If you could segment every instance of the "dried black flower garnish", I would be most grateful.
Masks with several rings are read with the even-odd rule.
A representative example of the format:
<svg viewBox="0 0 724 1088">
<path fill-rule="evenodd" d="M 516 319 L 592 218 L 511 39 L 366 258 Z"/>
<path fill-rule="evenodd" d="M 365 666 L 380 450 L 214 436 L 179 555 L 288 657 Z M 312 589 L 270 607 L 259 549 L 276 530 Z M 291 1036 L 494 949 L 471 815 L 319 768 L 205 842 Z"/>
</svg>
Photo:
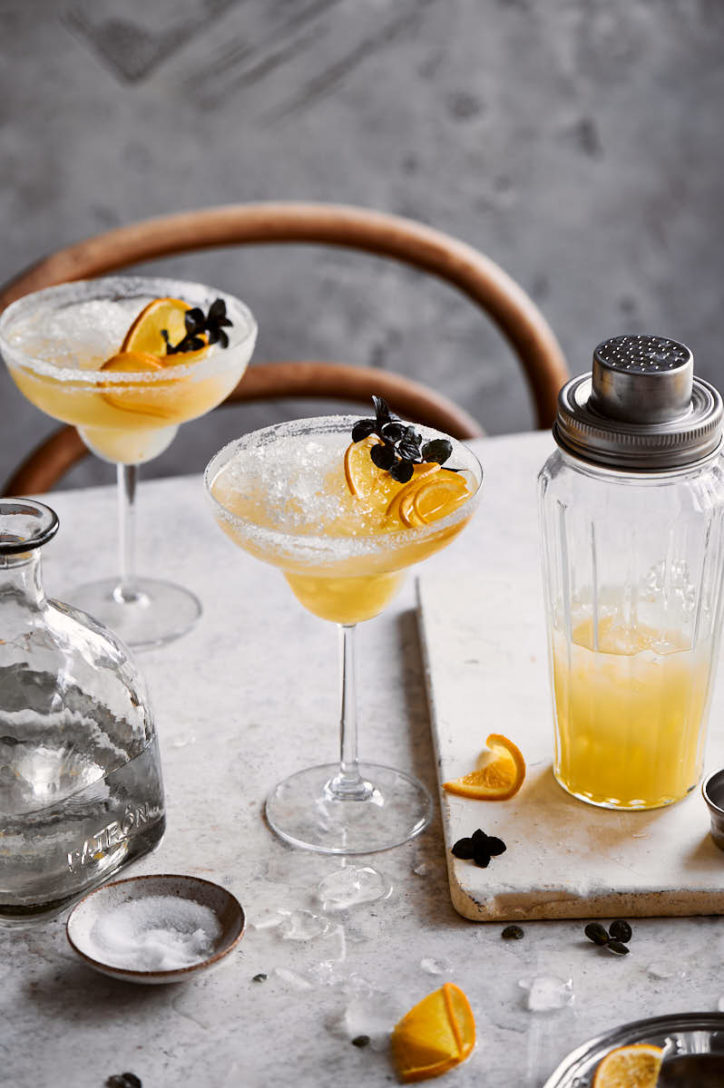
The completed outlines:
<svg viewBox="0 0 724 1088">
<path fill-rule="evenodd" d="M 489 836 L 479 828 L 469 837 L 465 837 L 458 840 L 451 849 L 454 856 L 463 860 L 472 860 L 476 866 L 486 868 L 492 858 L 501 854 L 506 851 L 506 845 L 501 839 L 495 836 Z"/>
<path fill-rule="evenodd" d="M 611 923 L 609 927 L 610 938 L 627 944 L 631 939 L 633 934 L 632 928 L 628 922 L 624 920 L 618 919 Z"/>
<path fill-rule="evenodd" d="M 436 439 L 426 442 L 413 426 L 404 423 L 392 412 L 383 398 L 374 395 L 375 418 L 360 419 L 352 428 L 352 440 L 357 443 L 375 433 L 381 441 L 370 448 L 370 456 L 374 464 L 400 483 L 407 483 L 413 477 L 413 464 L 425 462 L 436 462 L 442 465 L 452 454 L 452 444 L 446 439 Z"/>
<path fill-rule="evenodd" d="M 357 1036 L 351 1040 L 352 1045 L 358 1048 L 364 1048 L 370 1045 L 371 1041 L 370 1036 L 362 1034 Z"/>
<path fill-rule="evenodd" d="M 606 929 L 601 923 L 595 922 L 587 924 L 584 929 L 585 936 L 594 943 L 600 946 L 606 945 L 610 938 Z"/>
<path fill-rule="evenodd" d="M 260 972 L 252 977 L 252 981 L 256 983 L 261 983 L 267 981 L 267 973 Z"/>
<path fill-rule="evenodd" d="M 141 1079 L 131 1072 L 126 1072 L 119 1075 L 112 1075 L 105 1082 L 106 1088 L 142 1088 L 142 1083 Z"/>
<path fill-rule="evenodd" d="M 616 955 L 627 955 L 630 951 L 626 944 L 621 941 L 615 940 L 609 940 L 605 947 L 610 952 Z"/>
<path fill-rule="evenodd" d="M 507 940 L 519 940 L 524 938 L 524 931 L 520 926 L 513 924 L 514 925 L 509 925 L 504 928 L 501 933 L 501 938 Z"/>
<path fill-rule="evenodd" d="M 626 945 L 632 936 L 632 929 L 629 923 L 619 918 L 611 924 L 608 930 L 600 923 L 596 922 L 588 923 L 584 929 L 585 935 L 594 943 L 617 955 L 625 955 L 630 951 Z"/>
<path fill-rule="evenodd" d="M 206 316 L 200 307 L 191 308 L 185 312 L 184 319 L 186 334 L 176 345 L 170 343 L 168 331 L 162 328 L 161 334 L 166 345 L 166 355 L 172 355 L 199 350 L 204 347 L 218 342 L 222 348 L 227 348 L 229 341 L 225 328 L 233 324 L 227 315 L 225 301 L 218 297 L 211 305 Z"/>
</svg>

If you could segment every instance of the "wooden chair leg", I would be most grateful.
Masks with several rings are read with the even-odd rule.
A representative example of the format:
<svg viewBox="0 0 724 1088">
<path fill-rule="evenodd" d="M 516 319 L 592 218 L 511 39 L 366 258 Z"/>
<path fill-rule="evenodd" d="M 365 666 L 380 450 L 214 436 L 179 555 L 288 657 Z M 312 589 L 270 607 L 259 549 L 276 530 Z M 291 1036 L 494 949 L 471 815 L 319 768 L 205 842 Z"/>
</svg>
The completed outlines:
<svg viewBox="0 0 724 1088">
<path fill-rule="evenodd" d="M 3 496 L 17 496 L 33 494 L 41 494 L 52 489 L 56 482 L 79 461 L 86 455 L 88 451 L 76 429 L 71 426 L 65 426 L 53 433 L 35 448 L 6 482 L 2 492 Z"/>
</svg>

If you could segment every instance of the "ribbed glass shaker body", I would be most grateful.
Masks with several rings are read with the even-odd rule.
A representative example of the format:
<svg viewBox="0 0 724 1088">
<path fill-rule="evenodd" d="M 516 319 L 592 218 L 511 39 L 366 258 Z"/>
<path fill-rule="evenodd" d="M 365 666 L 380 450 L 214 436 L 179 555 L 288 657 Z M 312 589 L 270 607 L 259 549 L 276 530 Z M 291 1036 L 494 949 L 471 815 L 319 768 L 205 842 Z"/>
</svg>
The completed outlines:
<svg viewBox="0 0 724 1088">
<path fill-rule="evenodd" d="M 544 582 L 555 723 L 554 774 L 565 790 L 586 801 L 611 808 L 644 809 L 669 804 L 685 796 L 697 784 L 702 771 L 706 726 L 721 623 L 724 558 L 724 467 L 718 452 L 687 468 L 661 472 L 624 472 L 590 464 L 558 449 L 549 459 L 539 477 Z"/>
<path fill-rule="evenodd" d="M 0 925 L 32 922 L 56 915 L 77 898 L 159 843 L 166 823 L 157 738 L 145 686 L 124 646 L 108 631 L 85 614 L 45 597 L 41 577 L 40 548 L 55 532 L 58 520 L 48 507 L 29 500 L 0 500 Z"/>
</svg>

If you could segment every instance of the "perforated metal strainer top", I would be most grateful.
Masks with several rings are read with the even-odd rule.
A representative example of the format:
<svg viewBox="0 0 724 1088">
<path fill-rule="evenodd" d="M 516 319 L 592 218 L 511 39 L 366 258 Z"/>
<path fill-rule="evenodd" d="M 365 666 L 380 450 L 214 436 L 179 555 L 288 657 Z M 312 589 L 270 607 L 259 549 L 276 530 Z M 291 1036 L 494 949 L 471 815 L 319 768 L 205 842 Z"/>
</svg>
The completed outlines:
<svg viewBox="0 0 724 1088">
<path fill-rule="evenodd" d="M 645 335 L 628 335 L 611 338 L 598 345 L 594 352 L 592 374 L 572 379 L 560 392 L 554 434 L 559 445 L 585 460 L 628 471 L 658 471 L 683 467 L 710 455 L 721 442 L 723 409 L 721 396 L 710 384 L 693 376 L 693 355 L 686 346 L 669 339 Z"/>
</svg>

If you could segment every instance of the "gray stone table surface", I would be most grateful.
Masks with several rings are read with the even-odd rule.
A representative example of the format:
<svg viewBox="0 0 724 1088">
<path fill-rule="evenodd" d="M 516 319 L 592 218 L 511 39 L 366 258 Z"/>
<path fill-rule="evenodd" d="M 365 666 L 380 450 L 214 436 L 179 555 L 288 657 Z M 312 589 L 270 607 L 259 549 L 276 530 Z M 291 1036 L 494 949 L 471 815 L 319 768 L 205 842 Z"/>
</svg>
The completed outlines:
<svg viewBox="0 0 724 1088">
<path fill-rule="evenodd" d="M 335 630 L 301 610 L 278 573 L 235 550 L 210 519 L 199 476 L 142 483 L 139 498 L 139 570 L 180 580 L 200 595 L 205 614 L 192 634 L 160 650 L 138 655 L 153 697 L 162 749 L 168 806 L 168 830 L 160 848 L 130 872 L 183 872 L 218 881 L 239 896 L 250 922 L 244 940 L 217 970 L 183 985 L 143 988 L 96 975 L 76 959 L 66 942 L 63 921 L 0 933 L 0 1082 L 18 1088 L 100 1088 L 111 1074 L 133 1070 L 146 1088 L 175 1085 L 254 1088 L 293 1081 L 303 1088 L 396 1083 L 385 1046 L 387 1034 L 402 1013 L 447 979 L 467 992 L 477 1021 L 477 1046 L 468 1063 L 447 1075 L 450 1085 L 538 1088 L 573 1046 L 626 1020 L 672 1012 L 716 1010 L 724 991 L 724 923 L 717 917 L 636 921 L 630 956 L 618 959 L 585 940 L 581 922 L 528 922 L 522 941 L 501 940 L 501 925 L 467 923 L 450 904 L 439 816 L 420 838 L 398 849 L 349 863 L 375 866 L 393 885 L 389 898 L 328 915 L 325 935 L 304 941 L 283 938 L 278 910 L 324 913 L 316 892 L 319 881 L 344 862 L 286 848 L 266 827 L 261 811 L 266 790 L 292 770 L 337 755 L 337 647 Z M 360 629 L 359 680 L 362 755 L 414 770 L 436 792 L 425 688 L 411 578 L 393 607 Z M 545 433 L 482 440 L 478 445 L 486 471 L 484 502 L 467 532 L 427 565 L 428 570 L 455 571 L 461 580 L 484 564 L 506 575 L 538 562 L 535 477 L 553 443 Z M 62 529 L 44 559 L 46 589 L 61 600 L 72 585 L 115 568 L 115 495 L 109 487 L 53 495 Z M 531 1013 L 521 981 L 543 976 L 572 980 L 574 1003 L 557 1010 Z M 370 1034 L 371 1046 L 355 1047 L 350 1037 Z"/>
</svg>

